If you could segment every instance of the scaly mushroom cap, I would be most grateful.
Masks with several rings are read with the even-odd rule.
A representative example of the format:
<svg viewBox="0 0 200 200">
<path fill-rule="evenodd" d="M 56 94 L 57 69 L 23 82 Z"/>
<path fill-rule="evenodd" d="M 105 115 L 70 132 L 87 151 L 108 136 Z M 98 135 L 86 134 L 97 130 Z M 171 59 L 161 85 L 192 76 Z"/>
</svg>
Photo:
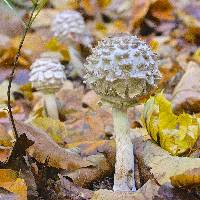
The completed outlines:
<svg viewBox="0 0 200 200">
<path fill-rule="evenodd" d="M 157 61 L 157 57 L 151 50 L 146 43 L 142 41 L 135 36 L 127 34 L 119 34 L 104 39 L 98 43 L 97 47 L 92 49 L 92 54 L 85 60 L 87 61 L 84 65 L 86 83 L 88 83 L 96 92 L 98 94 L 102 97 L 102 99 L 112 104 L 117 107 L 128 107 L 138 102 L 138 100 L 149 93 L 153 89 L 160 78 L 160 73 L 158 69 Z"/>
<path fill-rule="evenodd" d="M 60 63 L 57 57 L 50 57 L 52 58 L 47 57 L 46 58 L 47 54 L 43 54 L 41 58 L 37 59 L 31 66 L 30 69 L 31 69 L 29 81 L 32 83 L 32 87 L 36 88 L 38 90 L 45 92 L 56 92 L 62 85 L 66 78 L 64 71 L 64 66 L 61 64 Z"/>
<path fill-rule="evenodd" d="M 51 30 L 55 37 L 57 37 L 60 42 L 66 42 L 66 40 L 70 40 L 81 43 L 87 46 L 90 46 L 92 41 L 92 39 L 89 33 L 86 28 L 84 20 L 80 13 L 76 11 L 71 10 L 67 10 L 60 13 L 56 16 L 52 24 L 52 26 Z"/>
</svg>

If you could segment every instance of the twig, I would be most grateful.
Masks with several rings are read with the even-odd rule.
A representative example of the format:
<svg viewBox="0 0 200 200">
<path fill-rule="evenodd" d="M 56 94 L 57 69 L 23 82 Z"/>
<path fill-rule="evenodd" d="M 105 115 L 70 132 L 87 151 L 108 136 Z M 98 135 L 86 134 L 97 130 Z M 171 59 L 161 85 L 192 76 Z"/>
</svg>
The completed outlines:
<svg viewBox="0 0 200 200">
<path fill-rule="evenodd" d="M 11 73 L 9 77 L 9 81 L 7 93 L 8 100 L 7 107 L 8 105 L 8 110 L 11 123 L 16 139 L 18 139 L 18 136 L 16 126 L 14 121 L 13 112 L 12 114 L 11 97 L 11 89 L 13 78 L 14 78 L 15 70 L 17 66 L 23 44 L 28 31 L 29 30 L 32 23 L 33 22 L 32 19 L 34 15 L 34 13 L 37 7 L 38 3 L 39 0 L 37 0 L 36 3 L 35 3 L 28 22 L 26 26 L 22 37 L 19 45 L 18 49 L 13 66 Z"/>
</svg>

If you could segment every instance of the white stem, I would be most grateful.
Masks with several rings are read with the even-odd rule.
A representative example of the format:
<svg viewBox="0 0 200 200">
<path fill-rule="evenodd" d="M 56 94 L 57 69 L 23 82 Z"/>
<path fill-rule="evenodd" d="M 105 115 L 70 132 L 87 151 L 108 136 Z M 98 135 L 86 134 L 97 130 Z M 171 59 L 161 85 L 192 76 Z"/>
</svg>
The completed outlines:
<svg viewBox="0 0 200 200">
<path fill-rule="evenodd" d="M 130 135 L 130 128 L 127 113 L 127 111 L 123 111 L 119 109 L 113 108 L 113 120 L 115 136 L 116 144 L 116 161 L 115 168 L 114 183 L 113 190 L 116 191 L 136 191 L 135 185 L 134 172 L 134 161 L 133 146 Z"/>
<path fill-rule="evenodd" d="M 81 61 L 81 57 L 79 53 L 74 46 L 70 45 L 69 45 L 68 49 L 70 54 L 70 62 L 74 68 L 74 69 L 78 75 L 81 75 L 82 73 L 81 71 L 83 67 L 83 63 Z"/>
<path fill-rule="evenodd" d="M 52 93 L 48 93 L 50 94 L 44 94 L 44 100 L 46 112 L 47 116 L 52 118 L 55 119 L 59 119 L 59 117 L 57 105 L 55 97 L 56 96 Z"/>
</svg>

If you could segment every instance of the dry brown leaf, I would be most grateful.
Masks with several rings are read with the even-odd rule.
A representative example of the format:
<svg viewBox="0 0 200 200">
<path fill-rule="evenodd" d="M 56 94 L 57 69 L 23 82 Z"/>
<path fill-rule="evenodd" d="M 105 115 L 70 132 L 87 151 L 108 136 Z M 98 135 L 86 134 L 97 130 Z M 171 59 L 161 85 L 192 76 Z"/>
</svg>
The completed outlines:
<svg viewBox="0 0 200 200">
<path fill-rule="evenodd" d="M 187 69 L 185 73 L 180 81 L 174 90 L 173 95 L 172 103 L 173 103 L 175 111 L 177 112 L 181 112 L 184 110 L 191 113 L 196 112 L 200 112 L 200 94 L 199 90 L 200 86 L 200 70 L 199 65 L 194 62 L 189 62 Z"/>
<path fill-rule="evenodd" d="M 88 156 L 87 159 L 96 167 L 87 167 L 76 170 L 68 173 L 64 172 L 63 176 L 64 175 L 68 177 L 73 180 L 74 183 L 82 187 L 84 187 L 88 186 L 93 182 L 101 179 L 107 176 L 109 176 L 113 173 L 114 165 L 111 165 L 108 160 L 107 160 L 103 154 L 99 153 L 99 154 Z"/>
<path fill-rule="evenodd" d="M 0 124 L 0 162 L 4 163 L 8 162 L 10 155 L 11 155 L 14 143 L 14 136 L 13 136 L 7 132 L 4 126 Z"/>
<path fill-rule="evenodd" d="M 140 166 L 143 170 L 147 169 L 151 169 L 146 171 L 145 171 L 140 175 L 144 178 L 151 177 L 151 173 L 153 176 L 160 185 L 171 182 L 170 181 L 170 177 L 183 173 L 187 170 L 189 170 L 200 167 L 200 160 L 199 158 L 195 158 L 183 157 L 172 156 L 167 152 L 157 145 L 153 143 L 150 141 L 143 142 L 141 139 L 137 138 L 135 144 L 135 153 L 139 161 L 140 165 Z M 144 129 L 136 129 L 131 131 L 141 132 L 146 132 L 146 130 Z M 138 136 L 138 134 L 132 134 L 133 136 L 136 135 Z"/>
<path fill-rule="evenodd" d="M 28 139 L 33 141 L 35 143 L 27 149 L 28 154 L 32 157 L 33 157 L 39 162 L 44 164 L 45 163 L 49 166 L 57 168 L 65 169 L 69 171 L 82 168 L 83 167 L 91 166 L 92 164 L 91 162 L 86 160 L 87 159 L 81 158 L 78 154 L 70 152 L 66 149 L 62 148 L 55 143 L 46 133 L 41 130 L 37 128 L 19 121 L 16 121 L 16 125 L 18 132 L 19 136 L 24 133 L 27 137 Z"/>
<path fill-rule="evenodd" d="M 10 169 L 0 169 L 0 187 L 1 187 L 8 190 L 8 191 L 12 192 L 18 196 L 17 199 L 18 200 L 27 200 L 27 188 L 26 184 L 24 180 L 20 178 L 18 178 L 17 172 Z"/>
<path fill-rule="evenodd" d="M 26 40 L 24 42 L 23 46 L 22 53 L 26 54 L 32 60 L 30 61 L 34 61 L 41 53 L 45 51 L 45 41 L 43 41 L 40 35 L 36 33 L 28 33 L 26 36 Z M 14 37 L 11 41 L 12 46 L 16 48 L 17 49 L 21 39 L 21 36 Z"/>
<path fill-rule="evenodd" d="M 151 200 L 155 197 L 154 196 L 158 195 L 159 186 L 154 182 L 154 181 L 150 180 L 148 182 L 143 185 L 140 189 L 135 192 L 122 192 L 118 191 L 114 192 L 110 190 L 100 190 L 96 191 L 92 197 L 92 200 L 114 200 L 112 199 L 119 200 Z"/>
<path fill-rule="evenodd" d="M 32 28 L 36 28 L 35 29 L 43 27 L 50 27 L 52 23 L 52 21 L 54 18 L 59 12 L 60 11 L 53 9 L 49 8 L 46 8 L 42 9 L 39 13 L 37 17 L 34 21 L 32 25 Z"/>
<path fill-rule="evenodd" d="M 1 12 L 0 19 L 0 24 L 1 30 L 0 28 L 0 33 L 3 34 L 13 37 L 17 35 L 22 34 L 24 29 L 22 22 L 20 19 L 21 18 L 14 13 L 16 12 L 12 12 L 7 4 L 3 4 L 5 3 L 2 1 L 0 3 L 0 14 Z M 23 16 L 23 11 L 22 10 L 17 12 L 21 16 Z"/>
<path fill-rule="evenodd" d="M 17 49 L 17 47 L 16 46 L 12 47 L 14 46 L 8 46 L 8 47 L 0 49 L 0 63 L 1 67 L 7 68 L 5 67 L 11 67 L 13 63 L 13 61 L 16 55 Z M 19 59 L 19 61 L 17 65 L 19 67 L 27 67 L 31 64 L 30 63 L 29 59 L 23 52 Z"/>
<path fill-rule="evenodd" d="M 174 187 L 178 187 L 178 188 L 182 187 L 187 188 L 195 187 L 196 185 L 196 187 L 200 185 L 200 168 L 193 168 L 195 169 L 188 170 L 183 173 L 181 173 L 177 175 L 170 177 L 171 181 L 171 183 Z"/>
<path fill-rule="evenodd" d="M 17 199 L 17 195 L 3 188 L 0 188 L 0 200 L 16 200 Z"/>
<path fill-rule="evenodd" d="M 171 2 L 169 1 L 171 0 L 158 0 L 156 1 L 151 5 L 150 9 L 150 13 L 151 13 L 153 17 L 155 17 L 160 20 L 174 20 L 175 18 L 175 16 L 173 14 L 173 6 Z"/>
<path fill-rule="evenodd" d="M 78 151 L 81 156 L 87 156 L 87 160 L 91 161 L 95 167 L 90 167 L 79 169 L 73 172 L 67 173 L 64 174 L 69 177 L 73 180 L 74 184 L 75 183 L 82 187 L 87 186 L 91 183 L 98 180 L 103 178 L 108 175 L 109 175 L 113 172 L 114 168 L 115 160 L 115 143 L 112 139 L 111 141 L 107 140 L 99 140 L 95 141 L 85 141 L 77 143 L 73 143 L 66 146 L 71 149 L 75 149 L 75 151 Z"/>
<path fill-rule="evenodd" d="M 197 200 L 199 199 L 195 197 L 195 195 L 184 190 L 174 188 L 170 185 L 165 185 L 161 186 L 161 187 L 156 184 L 154 180 L 150 180 L 144 184 L 140 189 L 133 193 L 134 192 L 115 192 L 107 190 L 99 190 L 95 192 L 92 198 L 92 200 L 114 200 L 112 199 L 119 200 L 167 200 L 187 200 L 191 199 L 193 200 Z"/>
<path fill-rule="evenodd" d="M 137 28 L 140 24 L 147 13 L 151 4 L 151 0 L 135 0 L 133 4 L 133 11 L 132 20 L 131 25 L 132 23 L 133 28 Z"/>
<path fill-rule="evenodd" d="M 115 142 L 112 140 L 92 140 L 94 141 L 89 140 L 91 141 L 86 141 L 71 143 L 66 146 L 68 148 L 78 148 L 82 156 L 86 156 L 95 155 L 99 153 L 103 153 L 108 158 L 110 163 L 114 164 L 115 160 Z"/>
<path fill-rule="evenodd" d="M 92 90 L 88 92 L 83 96 L 82 103 L 82 104 L 84 107 L 88 107 L 94 110 L 98 109 L 99 107 L 98 102 L 100 101 L 100 97 Z"/>
<path fill-rule="evenodd" d="M 52 199 L 57 199 L 55 198 L 64 199 L 90 199 L 93 193 L 93 191 L 86 189 L 80 187 L 71 182 L 65 178 L 61 175 L 59 173 L 59 179 L 60 180 L 56 181 L 56 188 L 59 188 L 59 192 L 55 191 L 57 192 L 55 197 L 52 197 Z"/>
</svg>

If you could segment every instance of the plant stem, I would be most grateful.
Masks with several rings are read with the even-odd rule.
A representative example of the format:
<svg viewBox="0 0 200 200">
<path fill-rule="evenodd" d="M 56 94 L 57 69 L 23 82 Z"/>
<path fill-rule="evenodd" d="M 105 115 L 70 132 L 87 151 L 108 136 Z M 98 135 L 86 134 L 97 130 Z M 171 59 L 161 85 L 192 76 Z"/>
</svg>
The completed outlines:
<svg viewBox="0 0 200 200">
<path fill-rule="evenodd" d="M 115 168 L 114 183 L 113 190 L 116 191 L 134 191 L 136 190 L 135 186 L 134 173 L 134 161 L 133 146 L 130 135 L 130 128 L 127 114 L 127 110 L 124 111 L 116 108 L 113 108 L 113 120 L 115 136 L 116 144 L 116 161 Z"/>
<path fill-rule="evenodd" d="M 58 109 L 55 97 L 56 96 L 52 93 L 46 93 L 48 94 L 44 94 L 45 107 L 47 116 L 52 118 L 55 119 L 59 119 Z"/>
<path fill-rule="evenodd" d="M 11 89 L 13 78 L 14 78 L 15 70 L 17 66 L 18 62 L 21 52 L 22 47 L 27 33 L 31 26 L 33 16 L 35 11 L 37 7 L 37 5 L 35 5 L 32 10 L 31 15 L 24 31 L 24 33 L 21 39 L 18 49 L 13 66 L 11 73 L 9 77 L 9 81 L 7 93 L 8 99 L 8 103 L 7 103 L 9 114 L 10 119 L 12 126 L 16 139 L 18 139 L 17 129 L 16 128 L 13 115 L 12 111 L 11 100 Z M 37 4 L 38 0 L 36 2 Z"/>
</svg>

